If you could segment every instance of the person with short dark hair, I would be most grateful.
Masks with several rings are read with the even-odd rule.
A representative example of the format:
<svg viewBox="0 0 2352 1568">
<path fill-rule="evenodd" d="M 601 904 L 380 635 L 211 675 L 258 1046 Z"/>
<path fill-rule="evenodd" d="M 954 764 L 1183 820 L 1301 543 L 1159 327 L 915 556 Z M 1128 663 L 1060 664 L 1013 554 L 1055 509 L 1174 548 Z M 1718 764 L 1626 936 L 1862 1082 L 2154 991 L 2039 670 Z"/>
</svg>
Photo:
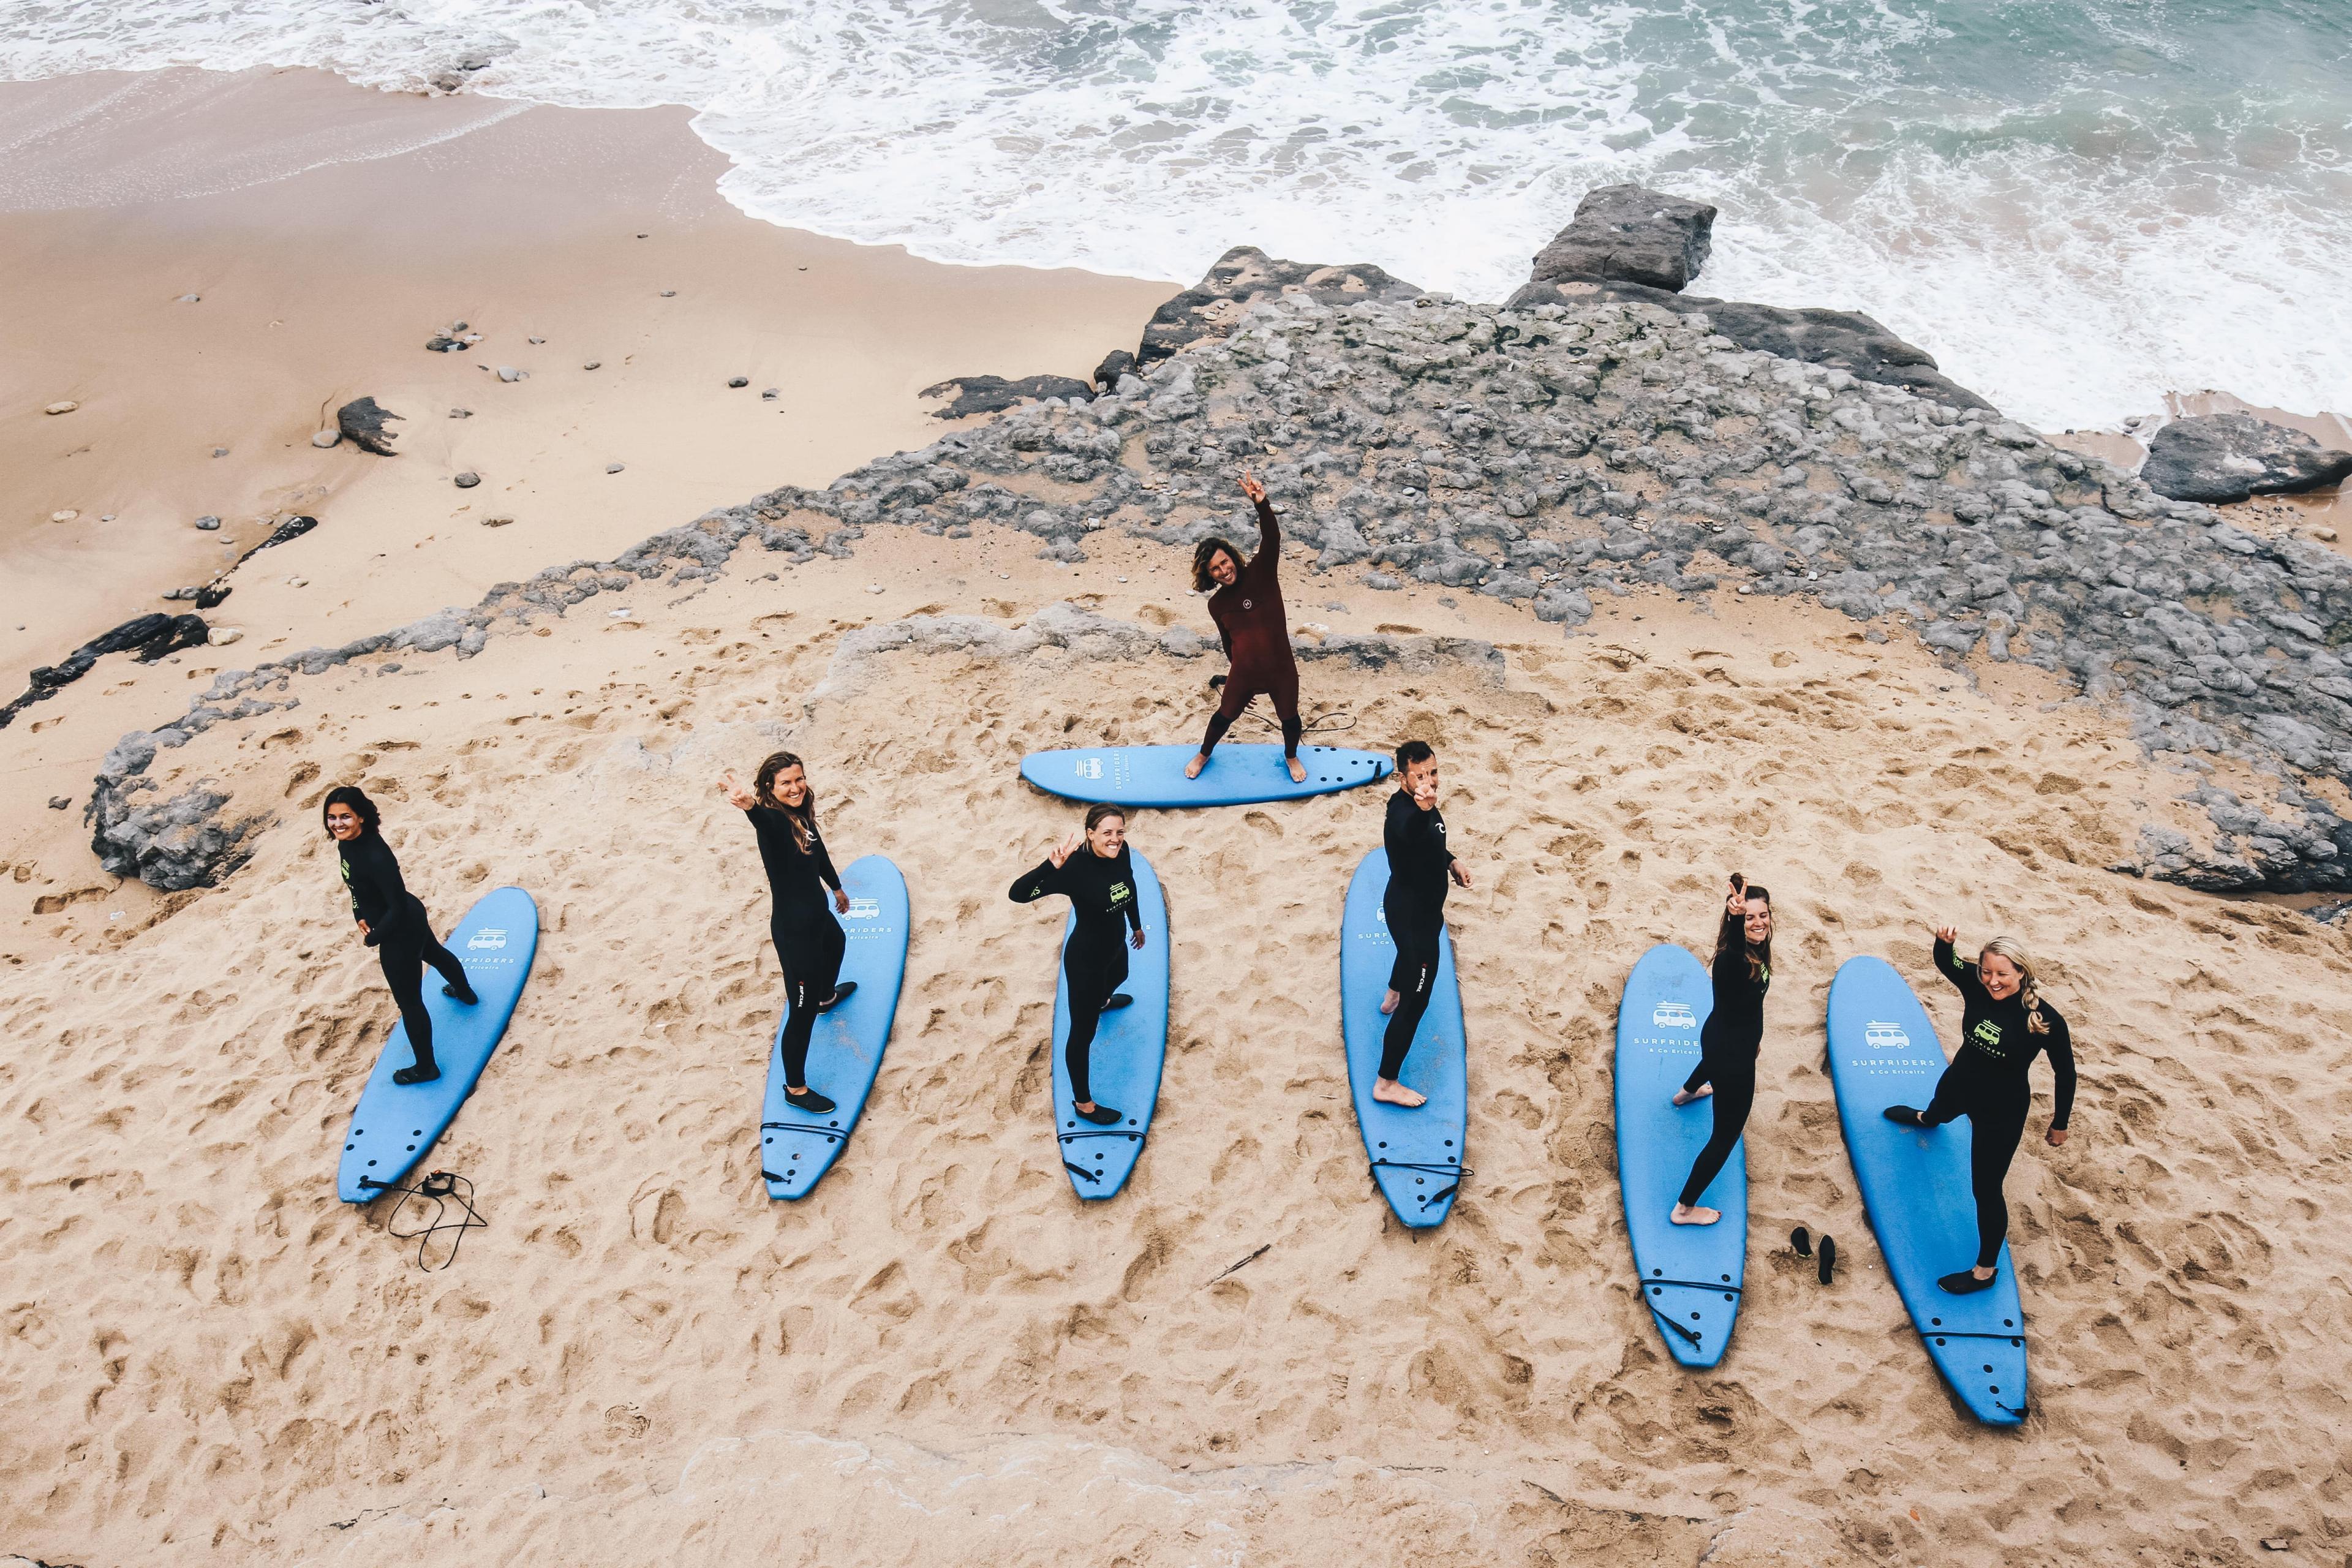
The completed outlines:
<svg viewBox="0 0 2352 1568">
<path fill-rule="evenodd" d="M 1425 741 L 1409 740 L 1395 749 L 1398 788 L 1387 804 L 1383 835 L 1391 875 L 1383 895 L 1384 918 L 1397 953 L 1381 1010 L 1391 1018 L 1384 1032 L 1382 1055 L 1372 1092 L 1374 1100 L 1409 1109 L 1423 1105 L 1426 1097 L 1399 1082 L 1399 1075 L 1430 1002 L 1439 963 L 1448 881 L 1466 889 L 1472 884 L 1467 870 L 1449 849 L 1444 820 L 1437 806 L 1438 768 L 1433 750 Z"/>
<path fill-rule="evenodd" d="M 850 903 L 819 832 L 814 795 L 800 757 L 781 750 L 763 760 L 751 789 L 744 788 L 730 769 L 719 782 L 730 803 L 744 812 L 752 826 L 772 893 L 771 933 L 786 981 L 788 1010 L 779 1041 L 787 1102 L 803 1112 L 823 1114 L 835 1110 L 835 1102 L 806 1085 L 806 1062 L 816 1016 L 848 998 L 856 984 L 837 983 L 846 941 L 835 911 L 846 912 Z"/>
<path fill-rule="evenodd" d="M 353 916 L 366 944 L 376 947 L 383 973 L 397 1004 L 414 1057 L 413 1065 L 394 1071 L 394 1082 L 404 1086 L 431 1082 L 442 1076 L 434 1054 L 432 1021 L 424 1003 L 422 970 L 428 963 L 445 979 L 444 994 L 468 1006 L 479 1002 L 458 959 L 435 938 L 429 914 L 420 900 L 406 889 L 395 855 L 381 836 L 379 809 L 358 785 L 346 785 L 330 789 L 322 803 L 322 820 L 338 850 L 341 876 L 350 891 Z"/>
<path fill-rule="evenodd" d="M 1769 891 L 1734 872 L 1721 915 L 1710 969 L 1713 991 L 1712 1009 L 1701 1031 L 1701 1059 L 1672 1100 L 1678 1108 L 1706 1097 L 1713 1101 L 1711 1135 L 1697 1156 L 1669 1218 L 1677 1225 L 1710 1225 L 1719 1222 L 1721 1211 L 1698 1205 L 1698 1200 L 1722 1169 L 1740 1138 L 1753 1104 L 1763 1022 L 1763 1002 L 1771 979 L 1772 914 Z"/>
<path fill-rule="evenodd" d="M 1093 1124 L 1110 1127 L 1120 1121 L 1124 1112 L 1094 1101 L 1090 1079 L 1090 1049 L 1102 1013 L 1129 1005 L 1133 999 L 1118 991 L 1129 973 L 1127 946 L 1140 950 L 1147 944 L 1130 855 L 1126 844 L 1126 809 L 1108 803 L 1096 803 L 1086 812 L 1084 832 L 1072 834 L 1048 848 L 1045 859 L 1013 882 L 1008 897 L 1024 904 L 1059 893 L 1070 898 L 1075 924 L 1062 955 L 1070 1021 L 1064 1056 L 1076 1114 Z"/>
<path fill-rule="evenodd" d="M 1186 764 L 1186 777 L 1197 779 L 1223 736 L 1257 694 L 1270 697 L 1281 725 L 1286 765 L 1293 782 L 1304 782 L 1307 773 L 1297 750 L 1305 731 L 1298 706 L 1298 674 L 1289 639 L 1278 574 L 1281 532 L 1263 484 L 1245 468 L 1240 487 L 1255 507 L 1262 533 L 1257 552 L 1245 562 L 1235 546 L 1221 536 L 1203 540 L 1196 549 L 1192 569 L 1194 590 L 1210 595 L 1209 607 L 1230 660 L 1220 705 L 1211 719 L 1198 753 Z"/>
</svg>

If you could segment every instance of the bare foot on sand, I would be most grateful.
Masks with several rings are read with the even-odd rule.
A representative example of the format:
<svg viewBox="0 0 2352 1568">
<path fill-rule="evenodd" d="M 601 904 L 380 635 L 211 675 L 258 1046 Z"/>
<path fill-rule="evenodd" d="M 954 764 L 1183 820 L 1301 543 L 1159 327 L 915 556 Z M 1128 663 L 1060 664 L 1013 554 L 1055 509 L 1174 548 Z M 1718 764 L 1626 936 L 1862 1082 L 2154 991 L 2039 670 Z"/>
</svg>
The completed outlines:
<svg viewBox="0 0 2352 1568">
<path fill-rule="evenodd" d="M 1372 1095 L 1375 1100 L 1408 1109 L 1422 1107 L 1426 1101 L 1426 1097 L 1393 1080 L 1377 1078 Z"/>
<path fill-rule="evenodd" d="M 1670 1218 L 1675 1225 L 1696 1226 L 1708 1226 L 1717 1223 L 1721 1217 L 1720 1211 L 1706 1207 L 1678 1204 L 1671 1211 Z"/>
<path fill-rule="evenodd" d="M 1702 1086 L 1696 1090 L 1679 1089 L 1674 1094 L 1672 1101 L 1675 1106 L 1679 1107 L 1685 1106 L 1714 1092 L 1712 1084 Z"/>
<path fill-rule="evenodd" d="M 1197 753 L 1187 763 L 1184 772 L 1187 779 L 1196 779 L 1210 760 L 1205 753 Z"/>
<path fill-rule="evenodd" d="M 1386 991 L 1379 1010 L 1383 1015 L 1392 1015 L 1401 1003 L 1401 994 L 1392 988 Z"/>
</svg>

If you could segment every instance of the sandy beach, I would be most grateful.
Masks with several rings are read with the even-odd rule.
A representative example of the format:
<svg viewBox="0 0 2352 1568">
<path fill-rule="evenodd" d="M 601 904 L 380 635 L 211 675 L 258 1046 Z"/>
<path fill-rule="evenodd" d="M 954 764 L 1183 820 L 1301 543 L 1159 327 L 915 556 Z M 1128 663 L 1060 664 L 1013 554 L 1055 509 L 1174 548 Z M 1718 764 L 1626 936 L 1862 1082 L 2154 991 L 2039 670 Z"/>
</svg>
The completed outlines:
<svg viewBox="0 0 2352 1568">
<path fill-rule="evenodd" d="M 1006 518 L 929 532 L 767 506 L 812 548 L 736 547 L 708 571 L 612 586 L 456 652 L 373 648 L 269 689 L 270 711 L 200 730 L 152 763 L 158 796 L 204 785 L 259 826 L 220 885 L 166 893 L 101 871 L 82 814 L 100 760 L 234 669 L 388 628 L 941 435 L 919 389 L 960 373 L 1087 374 L 1173 290 L 1148 279 L 940 267 L 752 223 L 710 193 L 717 163 L 672 112 L 526 109 L 484 98 L 384 98 L 313 74 L 0 86 L 0 145 L 47 150 L 47 183 L 0 175 L 0 243 L 39 310 L 0 320 L 0 659 L 15 679 L 303 512 L 320 526 L 242 566 L 212 620 L 243 636 L 140 666 L 117 656 L 0 732 L 0 1114 L 17 1134 L 0 1167 L 0 1549 L 39 1563 L 1000 1563 L 2113 1564 L 2344 1561 L 2346 1071 L 2352 935 L 2305 912 L 2318 895 L 2226 897 L 2118 870 L 2158 829 L 2211 837 L 2191 786 L 2269 777 L 2242 755 L 2152 752 L 2116 693 L 1798 597 L 1651 583 L 1598 594 L 1566 632 L 1517 602 L 1295 547 L 1282 567 L 1310 708 L 1345 744 L 1437 744 L 1455 845 L 1477 879 L 1448 906 L 1467 1016 L 1472 1175 L 1442 1230 L 1407 1232 L 1368 1183 L 1338 1029 L 1339 910 L 1385 802 L 1372 790 L 1246 810 L 1139 813 L 1130 830 L 1168 889 L 1174 983 L 1169 1061 L 1150 1146 L 1120 1199 L 1078 1205 L 1051 1141 L 1049 1039 L 1059 910 L 1012 905 L 1004 888 L 1077 814 L 1016 778 L 1030 750 L 1195 739 L 1223 660 L 1179 550 L 1134 520 L 1060 553 Z M 1838 963 L 1872 952 L 1910 976 L 1948 1044 L 1960 1011 L 1928 963 L 1932 927 L 2027 936 L 2083 1061 L 2073 1141 L 2047 1148 L 2048 1075 L 2007 1188 L 2036 1391 L 2022 1428 L 1980 1428 L 1945 1393 L 1885 1274 L 1839 1134 L 1822 1016 Z M 1610 1050 L 1624 974 L 1654 942 L 1707 947 L 1730 870 L 1773 887 L 1780 942 L 1748 1152 L 1753 1234 L 1738 1338 L 1713 1373 L 1673 1364 L 1634 1287 L 1614 1166 Z M 394 1016 L 373 954 L 355 942 L 319 802 L 342 781 L 376 796 L 409 882 L 442 924 L 506 882 L 540 900 L 540 956 L 508 1037 L 432 1163 L 469 1178 L 487 1221 L 448 1268 L 332 1191 L 334 1148 Z M 874 1099 L 840 1165 L 800 1205 L 764 1197 L 754 1122 L 782 987 L 751 833 L 712 784 L 783 745 L 806 757 L 835 856 L 891 855 L 914 908 L 907 985 Z M 404 415 L 396 458 L 310 445 L 339 403 L 366 394 Z M 2332 494 L 2231 509 L 2249 533 L 2304 537 L 2342 514 Z M 1110 456 L 1172 492 L 1180 468 L 1145 435 Z M 1077 506 L 1078 484 L 1004 471 L 1023 504 Z M 1842 1249 L 1832 1285 L 1788 1246 L 1799 1224 Z M 457 320 L 487 333 L 476 353 L 423 351 Z M 1297 462 L 1309 437 L 1201 459 Z"/>
</svg>

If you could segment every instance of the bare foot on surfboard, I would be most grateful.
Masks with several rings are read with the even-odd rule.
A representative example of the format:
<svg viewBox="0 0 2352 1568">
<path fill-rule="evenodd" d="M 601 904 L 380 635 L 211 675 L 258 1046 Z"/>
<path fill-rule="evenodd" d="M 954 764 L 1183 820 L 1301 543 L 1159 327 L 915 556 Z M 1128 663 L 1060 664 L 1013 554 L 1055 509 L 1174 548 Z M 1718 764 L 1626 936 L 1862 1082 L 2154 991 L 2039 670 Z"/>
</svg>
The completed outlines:
<svg viewBox="0 0 2352 1568">
<path fill-rule="evenodd" d="M 1687 1106 L 1698 1100 L 1711 1095 L 1714 1091 L 1711 1084 L 1706 1084 L 1695 1090 L 1676 1089 L 1671 1102 L 1677 1107 Z"/>
<path fill-rule="evenodd" d="M 1184 771 L 1187 779 L 1196 779 L 1208 763 L 1209 759 L 1205 753 L 1197 753 L 1186 764 Z"/>
<path fill-rule="evenodd" d="M 1304 783 L 1306 779 L 1306 771 L 1302 762 L 1295 756 L 1286 759 L 1290 778 L 1295 783 Z"/>
<path fill-rule="evenodd" d="M 1392 1015 L 1401 1003 L 1401 994 L 1392 988 L 1386 991 L 1379 1010 L 1383 1015 Z"/>
<path fill-rule="evenodd" d="M 1372 1094 L 1375 1100 L 1408 1109 L 1418 1108 L 1426 1103 L 1425 1096 L 1404 1086 L 1400 1082 L 1377 1078 Z"/>
<path fill-rule="evenodd" d="M 1678 1203 L 1670 1213 L 1672 1223 L 1685 1226 L 1708 1226 L 1717 1223 L 1721 1217 L 1720 1211 L 1702 1206 L 1684 1205 Z"/>
</svg>

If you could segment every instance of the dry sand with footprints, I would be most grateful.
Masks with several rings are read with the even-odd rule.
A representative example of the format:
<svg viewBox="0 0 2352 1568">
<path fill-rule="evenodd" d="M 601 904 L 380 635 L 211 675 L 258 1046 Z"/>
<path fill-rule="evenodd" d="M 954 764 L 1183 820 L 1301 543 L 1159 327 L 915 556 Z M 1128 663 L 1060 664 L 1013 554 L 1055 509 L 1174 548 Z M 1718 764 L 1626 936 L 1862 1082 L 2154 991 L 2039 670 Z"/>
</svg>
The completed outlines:
<svg viewBox="0 0 2352 1568">
<path fill-rule="evenodd" d="M 204 734 L 169 762 L 276 821 L 221 889 L 164 898 L 113 888 L 59 847 L 6 895 L 0 1112 L 15 1134 L 1 1173 L 0 1545 L 48 1562 L 1022 1563 L 2336 1563 L 2344 1513 L 2347 938 L 2282 906 L 2214 900 L 2103 870 L 2178 791 L 2101 710 L 2001 670 L 1973 679 L 1831 613 L 1727 598 L 1714 616 L 1631 597 L 1571 639 L 1503 609 L 1299 575 L 1293 624 L 1488 637 L 1504 658 L 1383 672 L 1308 662 L 1308 702 L 1346 706 L 1361 744 L 1423 734 L 1442 750 L 1450 823 L 1478 882 L 1452 904 L 1471 1045 L 1470 1180 L 1442 1230 L 1407 1234 L 1372 1194 L 1348 1101 L 1336 1003 L 1340 900 L 1382 807 L 1375 791 L 1266 809 L 1141 815 L 1131 832 L 1166 881 L 1175 947 L 1171 1050 L 1152 1143 L 1119 1200 L 1074 1201 L 1046 1129 L 1055 914 L 1009 904 L 1005 885 L 1076 813 L 1017 782 L 1024 750 L 1194 735 L 1211 660 L 843 649 L 856 627 L 952 612 L 1015 626 L 1064 598 L 1116 621 L 1207 626 L 1166 552 L 1121 539 L 1072 573 L 987 530 L 962 542 L 894 534 L 772 578 L 748 551 L 710 584 L 589 601 L 543 635 L 297 679 L 299 709 Z M 2084 1082 L 2069 1145 L 2026 1144 L 2011 1180 L 2014 1247 L 2032 1324 L 2035 1415 L 2014 1434 L 1979 1429 L 1947 1398 L 1880 1268 L 1837 1131 L 1820 1018 L 1837 962 L 1876 952 L 1909 973 L 1948 1034 L 1957 1007 L 1927 971 L 1928 926 L 2026 935 L 2075 1028 Z M 1610 1055 L 1617 987 L 1651 942 L 1708 942 L 1723 875 L 1738 868 L 1775 889 L 1782 943 L 1749 1146 L 1756 1252 L 1736 1340 L 1714 1373 L 1677 1371 L 1633 1289 L 1612 1160 Z M 432 1163 L 470 1176 L 488 1222 L 443 1272 L 332 1193 L 336 1140 L 394 1015 L 313 822 L 323 788 L 348 779 L 378 795 L 411 884 L 445 925 L 491 885 L 523 884 L 544 910 L 539 963 L 505 1045 Z M 908 875 L 915 928 L 896 1036 L 856 1141 L 809 1202 L 763 1197 L 753 1125 L 780 987 L 751 835 L 710 784 L 783 742 L 808 757 L 835 856 L 887 852 Z M 1835 1235 L 1847 1261 L 1828 1289 L 1785 1247 L 1792 1224 Z"/>
</svg>

